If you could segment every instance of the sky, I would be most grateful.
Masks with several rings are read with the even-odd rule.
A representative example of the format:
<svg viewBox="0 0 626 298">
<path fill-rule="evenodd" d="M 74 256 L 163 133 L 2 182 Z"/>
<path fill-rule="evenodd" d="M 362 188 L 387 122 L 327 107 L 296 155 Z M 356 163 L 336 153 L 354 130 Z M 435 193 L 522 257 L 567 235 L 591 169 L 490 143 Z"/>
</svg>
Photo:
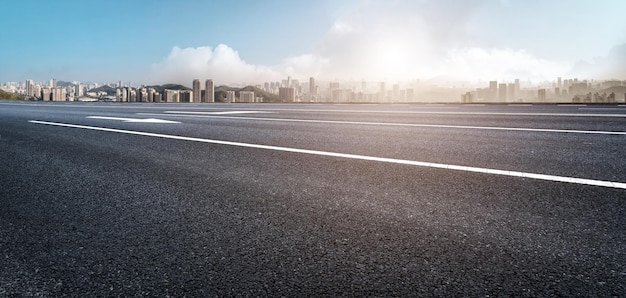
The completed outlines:
<svg viewBox="0 0 626 298">
<path fill-rule="evenodd" d="M 52 78 L 65 81 L 100 82 L 132 81 L 134 85 L 174 83 L 189 85 L 194 78 L 211 78 L 219 85 L 241 85 L 283 80 L 288 76 L 304 81 L 312 76 L 319 80 L 365 80 L 393 82 L 434 79 L 475 81 L 482 80 L 553 80 L 557 77 L 589 79 L 626 79 L 626 1 L 620 0 L 274 0 L 237 0 L 223 1 L 201 0 L 54 0 L 9 0 L 1 2 L 2 14 L 0 18 L 0 82 L 32 80 L 46 81 Z"/>
</svg>

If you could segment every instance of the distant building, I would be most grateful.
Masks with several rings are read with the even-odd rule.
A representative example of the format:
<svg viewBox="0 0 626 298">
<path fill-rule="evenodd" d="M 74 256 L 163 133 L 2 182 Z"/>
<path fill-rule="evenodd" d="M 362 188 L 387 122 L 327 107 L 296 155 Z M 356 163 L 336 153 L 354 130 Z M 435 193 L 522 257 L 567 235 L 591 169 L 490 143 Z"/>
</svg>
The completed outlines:
<svg viewBox="0 0 626 298">
<path fill-rule="evenodd" d="M 33 81 L 33 80 L 28 79 L 30 80 L 26 80 L 25 85 L 26 92 L 26 96 L 31 97 L 35 96 L 35 94 L 34 89 L 35 85 Z"/>
<path fill-rule="evenodd" d="M 507 100 L 507 84 L 505 83 L 500 83 L 498 86 L 498 100 L 501 101 L 506 102 Z"/>
<path fill-rule="evenodd" d="M 515 88 L 515 84 L 513 83 L 509 83 L 507 86 L 507 97 L 508 101 L 515 101 L 516 99 Z"/>
<path fill-rule="evenodd" d="M 539 89 L 538 92 L 538 100 L 539 102 L 543 102 L 546 101 L 546 89 Z"/>
<path fill-rule="evenodd" d="M 163 96 L 163 100 L 166 102 L 179 102 L 179 90 L 175 90 L 165 89 L 164 92 Z"/>
<path fill-rule="evenodd" d="M 474 100 L 474 96 L 472 92 L 466 92 L 466 93 L 461 95 L 461 102 L 464 103 L 472 103 Z"/>
<path fill-rule="evenodd" d="M 208 78 L 205 82 L 205 95 L 204 102 L 207 102 L 212 103 L 215 101 L 214 98 L 214 85 L 213 80 L 209 79 Z"/>
<path fill-rule="evenodd" d="M 54 101 L 66 101 L 67 93 L 66 89 L 64 88 L 51 88 L 51 100 Z"/>
<path fill-rule="evenodd" d="M 295 102 L 295 88 L 291 87 L 282 87 L 280 88 L 279 89 L 279 99 L 283 102 Z"/>
<path fill-rule="evenodd" d="M 498 94 L 497 92 L 498 86 L 498 82 L 496 81 L 490 81 L 489 84 L 489 92 L 488 99 L 490 100 L 495 100 Z"/>
<path fill-rule="evenodd" d="M 406 91 L 406 100 L 409 102 L 415 101 L 415 96 L 414 89 L 412 88 L 407 88 Z"/>
<path fill-rule="evenodd" d="M 338 100 L 337 99 L 335 96 L 335 90 L 338 90 L 340 87 L 340 83 L 336 82 L 331 82 L 329 85 L 330 102 Z"/>
<path fill-rule="evenodd" d="M 192 102 L 196 103 L 200 102 L 200 94 L 201 96 L 200 87 L 200 83 L 199 79 L 194 79 L 192 85 L 192 89 L 193 93 Z"/>
<path fill-rule="evenodd" d="M 52 99 L 52 93 L 50 88 L 46 87 L 44 88 L 42 88 L 41 95 L 41 100 L 46 101 L 51 101 Z"/>
<path fill-rule="evenodd" d="M 180 90 L 179 93 L 179 102 L 192 102 L 194 92 L 189 90 Z"/>
<path fill-rule="evenodd" d="M 313 94 L 317 94 L 316 93 L 315 79 L 312 77 L 310 77 L 309 82 L 309 93 L 315 95 Z"/>
<path fill-rule="evenodd" d="M 392 89 L 392 99 L 393 101 L 397 101 L 399 98 L 399 84 L 393 84 Z"/>
<path fill-rule="evenodd" d="M 253 91 L 240 91 L 239 94 L 240 102 L 248 103 L 252 103 L 255 102 L 255 95 Z"/>
</svg>

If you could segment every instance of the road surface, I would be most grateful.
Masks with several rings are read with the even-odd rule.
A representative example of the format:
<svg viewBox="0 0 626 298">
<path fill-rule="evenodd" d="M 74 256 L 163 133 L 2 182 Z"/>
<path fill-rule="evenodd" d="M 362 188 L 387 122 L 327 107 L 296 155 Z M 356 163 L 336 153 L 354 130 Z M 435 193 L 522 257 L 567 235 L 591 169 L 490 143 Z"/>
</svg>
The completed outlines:
<svg viewBox="0 0 626 298">
<path fill-rule="evenodd" d="M 57 103 L 0 101 L 0 268 L 0 296 L 402 296 L 626 296 L 626 106 L 614 105 L 358 105 Z"/>
</svg>

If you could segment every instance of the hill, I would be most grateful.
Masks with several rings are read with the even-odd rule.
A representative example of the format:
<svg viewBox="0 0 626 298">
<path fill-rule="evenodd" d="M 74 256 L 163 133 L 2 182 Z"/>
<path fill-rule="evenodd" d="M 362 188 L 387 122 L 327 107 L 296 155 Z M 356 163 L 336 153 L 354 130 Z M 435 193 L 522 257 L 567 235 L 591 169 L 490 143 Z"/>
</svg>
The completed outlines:
<svg viewBox="0 0 626 298">
<path fill-rule="evenodd" d="M 145 88 L 152 88 L 156 90 L 158 92 L 162 94 L 163 94 L 165 89 L 172 90 L 191 90 L 191 88 L 178 84 L 163 84 L 165 85 L 160 85 L 148 86 Z"/>
<path fill-rule="evenodd" d="M 0 90 L 0 99 L 5 99 L 20 100 L 24 100 L 25 98 L 26 97 L 17 94 L 8 92 L 3 90 Z"/>
<path fill-rule="evenodd" d="M 115 96 L 116 92 L 116 88 L 111 87 L 107 85 L 105 85 L 97 88 L 94 88 L 87 91 L 90 92 L 105 92 L 110 96 Z"/>
<path fill-rule="evenodd" d="M 612 92 L 614 92 L 616 94 L 617 98 L 622 98 L 622 97 L 626 91 L 626 86 L 613 86 L 615 87 L 611 87 L 601 90 L 599 90 L 600 93 L 607 92 L 605 93 L 609 94 Z"/>
<path fill-rule="evenodd" d="M 255 93 L 255 97 L 263 97 L 263 102 L 268 103 L 276 103 L 281 102 L 277 94 L 270 93 L 265 91 L 259 88 L 252 86 L 247 86 L 243 88 L 239 88 L 222 85 L 215 88 L 215 102 L 226 102 L 226 91 L 235 91 L 236 97 L 239 97 L 239 91 L 252 91 Z"/>
</svg>

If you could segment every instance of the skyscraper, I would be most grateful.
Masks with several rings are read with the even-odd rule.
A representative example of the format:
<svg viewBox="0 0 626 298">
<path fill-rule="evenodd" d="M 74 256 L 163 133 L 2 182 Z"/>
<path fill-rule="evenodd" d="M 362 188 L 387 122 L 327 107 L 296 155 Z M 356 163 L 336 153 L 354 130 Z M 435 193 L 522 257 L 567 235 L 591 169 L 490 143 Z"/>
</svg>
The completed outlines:
<svg viewBox="0 0 626 298">
<path fill-rule="evenodd" d="M 201 92 L 200 91 L 200 83 L 199 79 L 194 79 L 192 85 L 192 89 L 193 93 L 192 98 L 192 102 L 196 103 L 200 102 L 200 96 Z"/>
<path fill-rule="evenodd" d="M 497 94 L 498 85 L 497 81 L 490 81 L 489 84 L 489 98 L 487 99 L 493 100 L 497 98 L 498 92 Z"/>
<path fill-rule="evenodd" d="M 279 99 L 283 102 L 295 102 L 295 88 L 291 87 L 282 87 L 280 88 L 279 89 Z"/>
<path fill-rule="evenodd" d="M 205 82 L 205 95 L 204 102 L 214 103 L 214 85 L 212 80 L 211 79 L 207 79 Z"/>
<path fill-rule="evenodd" d="M 509 83 L 507 86 L 507 97 L 508 101 L 515 101 L 516 99 L 515 88 L 515 84 L 513 83 Z"/>
<path fill-rule="evenodd" d="M 33 80 L 29 80 L 31 79 L 27 80 L 26 80 L 25 84 L 26 94 L 28 97 L 33 96 L 35 96 L 34 89 L 34 84 Z"/>
<path fill-rule="evenodd" d="M 315 94 L 316 89 L 315 86 L 315 79 L 312 77 L 310 77 L 309 82 L 309 93 L 311 94 Z"/>
<path fill-rule="evenodd" d="M 498 100 L 503 102 L 507 101 L 507 84 L 505 83 L 500 83 L 498 86 Z"/>
</svg>

